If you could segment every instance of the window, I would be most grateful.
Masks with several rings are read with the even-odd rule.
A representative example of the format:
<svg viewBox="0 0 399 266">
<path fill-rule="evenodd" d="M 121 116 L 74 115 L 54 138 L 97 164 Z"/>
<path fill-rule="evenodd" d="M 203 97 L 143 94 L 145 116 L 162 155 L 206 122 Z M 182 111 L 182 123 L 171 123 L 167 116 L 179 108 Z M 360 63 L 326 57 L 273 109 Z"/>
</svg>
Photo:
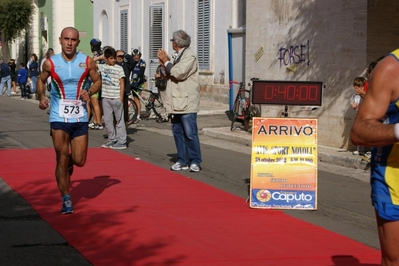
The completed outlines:
<svg viewBox="0 0 399 266">
<path fill-rule="evenodd" d="M 120 19 L 120 49 L 126 52 L 128 52 L 128 11 L 126 10 L 122 10 L 120 14 L 121 14 Z"/>
<path fill-rule="evenodd" d="M 198 0 L 198 38 L 198 43 L 197 45 L 198 49 L 197 53 L 199 65 L 200 69 L 210 69 L 210 57 L 209 59 L 210 51 L 210 0 Z"/>
</svg>

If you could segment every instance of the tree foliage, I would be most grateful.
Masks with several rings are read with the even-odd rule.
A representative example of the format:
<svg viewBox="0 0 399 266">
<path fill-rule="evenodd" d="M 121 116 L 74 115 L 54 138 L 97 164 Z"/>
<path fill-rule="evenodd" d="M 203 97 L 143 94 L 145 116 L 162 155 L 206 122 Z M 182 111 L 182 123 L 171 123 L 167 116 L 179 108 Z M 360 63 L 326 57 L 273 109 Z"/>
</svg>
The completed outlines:
<svg viewBox="0 0 399 266">
<path fill-rule="evenodd" d="M 2 46 L 3 58 L 7 62 L 10 58 L 9 46 L 8 43 L 14 39 L 20 36 L 25 30 L 29 29 L 32 21 L 32 17 L 34 10 L 34 5 L 32 0 L 0 0 L 0 34 L 2 42 Z"/>
</svg>

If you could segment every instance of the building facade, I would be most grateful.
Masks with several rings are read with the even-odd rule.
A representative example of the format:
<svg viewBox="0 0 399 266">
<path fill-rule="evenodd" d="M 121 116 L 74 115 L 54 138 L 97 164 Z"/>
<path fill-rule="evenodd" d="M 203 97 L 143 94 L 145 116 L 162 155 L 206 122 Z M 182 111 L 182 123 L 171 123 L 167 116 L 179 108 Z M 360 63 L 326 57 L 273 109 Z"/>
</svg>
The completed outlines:
<svg viewBox="0 0 399 266">
<path fill-rule="evenodd" d="M 31 53 L 36 53 L 39 58 L 43 58 L 48 48 L 53 48 L 56 53 L 61 53 L 61 48 L 59 42 L 59 37 L 63 28 L 70 26 L 77 28 L 79 30 L 81 42 L 78 49 L 90 55 L 91 53 L 89 42 L 93 37 L 93 2 L 90 0 L 33 0 L 35 9 L 31 26 L 25 35 L 15 40 L 11 47 L 11 53 L 12 57 L 17 58 L 17 63 L 22 62 L 27 62 Z"/>
<path fill-rule="evenodd" d="M 191 37 L 191 48 L 197 55 L 200 67 L 201 96 L 227 103 L 229 94 L 228 89 L 229 85 L 228 78 L 229 68 L 228 35 L 227 30 L 241 27 L 245 22 L 245 0 L 239 0 L 145 0 L 118 0 L 114 1 L 102 0 L 94 0 L 94 22 L 94 35 L 100 39 L 104 45 L 110 45 L 117 49 L 121 49 L 130 54 L 133 49 L 140 49 L 142 57 L 147 63 L 146 75 L 152 78 L 159 63 L 157 57 L 157 50 L 163 47 L 171 56 L 173 52 L 170 40 L 173 32 L 180 29 L 185 30 Z M 243 63 L 236 67 L 244 68 Z"/>
<path fill-rule="evenodd" d="M 272 0 L 268 1 L 256 0 L 247 0 L 246 31 L 246 80 L 255 77 L 265 80 L 317 81 L 323 82 L 322 105 L 315 110 L 312 106 L 288 106 L 289 117 L 310 117 L 318 119 L 318 144 L 342 148 L 352 148 L 349 138 L 350 130 L 356 113 L 350 106 L 350 99 L 354 92 L 352 84 L 354 78 L 360 76 L 365 77 L 365 70 L 368 64 L 380 57 L 396 49 L 399 45 L 398 29 L 399 25 L 399 7 L 397 1 L 389 0 L 371 0 L 367 1 L 359 0 L 348 1 L 344 0 L 331 1 L 325 0 Z M 279 117 L 286 106 L 274 105 L 262 105 L 262 117 Z M 260 58 L 255 57 L 261 54 Z"/>
</svg>

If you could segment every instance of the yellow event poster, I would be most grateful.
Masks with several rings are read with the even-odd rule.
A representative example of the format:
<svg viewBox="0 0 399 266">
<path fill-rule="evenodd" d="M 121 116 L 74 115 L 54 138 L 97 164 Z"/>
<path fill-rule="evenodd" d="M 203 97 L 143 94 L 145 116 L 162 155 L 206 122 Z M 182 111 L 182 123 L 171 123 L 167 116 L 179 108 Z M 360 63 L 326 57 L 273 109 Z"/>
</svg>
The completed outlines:
<svg viewBox="0 0 399 266">
<path fill-rule="evenodd" d="M 258 117 L 253 119 L 252 140 L 250 191 L 250 208 L 277 209 L 300 209 L 313 210 L 317 209 L 317 119 L 262 118 Z"/>
</svg>

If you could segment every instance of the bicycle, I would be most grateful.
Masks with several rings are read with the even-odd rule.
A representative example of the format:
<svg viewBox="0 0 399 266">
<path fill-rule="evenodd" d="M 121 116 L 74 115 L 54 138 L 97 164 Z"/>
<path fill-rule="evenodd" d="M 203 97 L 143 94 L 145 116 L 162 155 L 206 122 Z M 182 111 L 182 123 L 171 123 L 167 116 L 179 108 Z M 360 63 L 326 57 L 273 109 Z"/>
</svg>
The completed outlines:
<svg viewBox="0 0 399 266">
<path fill-rule="evenodd" d="M 137 118 L 138 112 L 138 108 L 137 104 L 134 100 L 134 97 L 137 97 L 145 108 L 147 114 L 150 114 L 151 110 L 153 111 L 159 121 L 163 121 L 165 119 L 161 114 L 163 111 L 163 104 L 160 99 L 158 92 L 156 92 L 152 90 L 145 89 L 141 90 L 144 92 L 148 92 L 150 94 L 148 98 L 146 98 L 142 96 L 133 88 L 130 89 L 130 94 L 128 100 L 128 124 L 132 124 Z"/>
<path fill-rule="evenodd" d="M 233 124 L 238 120 L 242 122 L 243 128 L 246 132 L 252 132 L 252 118 L 260 116 L 260 109 L 256 106 L 251 103 L 251 96 L 252 85 L 250 82 L 248 85 L 251 89 L 246 90 L 243 82 L 238 83 L 238 82 L 232 80 L 230 83 L 235 84 L 239 84 L 239 88 L 231 111 L 232 116 L 231 119 L 231 132 L 236 128 Z M 257 78 L 252 78 L 251 81 L 258 80 Z M 248 94 L 248 97 L 245 95 Z"/>
</svg>

